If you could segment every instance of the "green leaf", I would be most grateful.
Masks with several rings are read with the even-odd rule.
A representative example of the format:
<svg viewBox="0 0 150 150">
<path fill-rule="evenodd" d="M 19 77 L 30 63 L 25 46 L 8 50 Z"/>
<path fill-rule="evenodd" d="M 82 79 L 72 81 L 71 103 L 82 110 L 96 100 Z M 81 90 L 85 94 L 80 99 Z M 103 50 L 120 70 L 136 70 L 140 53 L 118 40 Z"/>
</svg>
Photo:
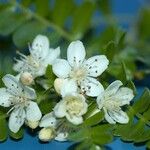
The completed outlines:
<svg viewBox="0 0 150 150">
<path fill-rule="evenodd" d="M 2 10 L 1 12 L 0 10 L 0 18 L 4 18 L 2 19 L 0 19 L 0 34 L 4 36 L 8 35 L 15 31 L 18 27 L 24 23 L 27 18 L 28 17 L 22 14 L 16 13 L 15 14 L 14 9 L 15 8 L 11 7 L 10 8 Z"/>
<path fill-rule="evenodd" d="M 150 104 L 150 93 L 149 89 L 146 88 L 143 93 L 141 97 L 140 96 L 139 100 L 136 101 L 132 108 L 133 108 L 135 114 L 136 113 L 143 113 L 144 112 L 149 108 Z"/>
<path fill-rule="evenodd" d="M 149 29 L 150 25 L 150 21 L 147 20 L 150 18 L 150 9 L 148 8 L 144 9 L 141 11 L 141 12 L 138 24 L 138 35 L 140 39 L 141 39 L 141 38 L 145 40 L 149 40 L 150 38 L 150 27 Z"/>
<path fill-rule="evenodd" d="M 74 132 L 70 134 L 69 134 L 68 138 L 69 140 L 79 142 L 84 140 L 85 139 L 89 138 L 90 136 L 89 137 L 89 132 L 88 128 L 83 128 L 78 131 Z"/>
<path fill-rule="evenodd" d="M 150 149 L 150 142 L 149 140 L 146 144 L 147 148 Z"/>
<path fill-rule="evenodd" d="M 134 81 L 128 80 L 130 81 L 126 81 L 128 82 L 124 85 L 127 87 L 133 90 L 134 95 L 138 94 L 137 93 L 136 87 L 135 86 L 133 82 Z"/>
<path fill-rule="evenodd" d="M 121 139 L 125 141 L 129 141 L 140 142 L 139 137 L 141 137 L 143 132 L 144 132 L 144 127 L 145 125 L 143 121 L 138 121 L 138 122 L 134 124 L 133 121 L 131 124 L 131 122 L 125 125 L 118 125 L 115 132 L 115 135 L 117 135 L 121 136 Z"/>
<path fill-rule="evenodd" d="M 108 42 L 108 43 L 104 49 L 104 53 L 107 57 L 109 61 L 112 61 L 116 53 L 116 49 L 117 51 L 116 46 L 116 45 L 114 41 L 112 41 Z"/>
<path fill-rule="evenodd" d="M 64 26 L 65 22 L 68 17 L 69 15 L 70 17 L 71 11 L 72 11 L 74 7 L 74 3 L 73 0 L 66 0 L 64 1 L 60 0 L 56 0 L 55 3 L 52 13 L 52 18 L 55 23 L 60 26 Z"/>
<path fill-rule="evenodd" d="M 106 15 L 111 13 L 110 0 L 102 0 L 98 1 L 98 7 L 103 14 L 107 14 Z"/>
<path fill-rule="evenodd" d="M 73 19 L 73 23 L 71 31 L 73 32 L 75 38 L 79 38 L 78 39 L 82 37 L 82 35 L 87 29 L 88 28 L 90 27 L 91 19 L 94 11 L 95 5 L 93 2 L 88 1 L 84 1 L 84 2 L 81 6 L 77 7 L 75 11 L 74 12 Z"/>
<path fill-rule="evenodd" d="M 52 111 L 54 105 L 52 100 L 48 99 L 44 99 L 46 100 L 42 100 L 39 105 L 40 111 L 41 109 L 42 114 L 46 114 Z"/>
<path fill-rule="evenodd" d="M 76 146 L 75 145 L 75 150 L 86 150 L 90 148 L 91 146 L 91 142 L 88 140 L 84 140 L 84 141 L 80 143 Z"/>
<path fill-rule="evenodd" d="M 91 133 L 91 138 L 93 142 L 94 143 L 100 145 L 102 145 L 110 143 L 113 139 L 113 137 L 110 131 L 111 127 L 111 125 L 101 125 L 91 128 L 89 132 Z"/>
<path fill-rule="evenodd" d="M 89 118 L 84 121 L 83 126 L 92 126 L 97 124 L 103 120 L 104 118 L 104 112 L 102 111 L 100 112 L 99 112 L 93 116 Z"/>
<path fill-rule="evenodd" d="M 49 0 L 45 0 L 43 1 L 39 0 L 35 0 L 36 11 L 40 16 L 44 16 L 45 17 L 49 15 L 50 15 L 50 13 L 49 8 L 50 10 L 49 5 Z"/>
<path fill-rule="evenodd" d="M 125 42 L 126 32 L 125 32 L 121 30 L 117 30 L 115 41 L 117 43 L 117 47 L 119 50 L 124 48 L 125 44 Z"/>
<path fill-rule="evenodd" d="M 54 81 L 56 78 L 56 77 L 53 72 L 52 69 L 52 65 L 48 65 L 46 71 L 45 76 L 48 80 L 47 79 L 47 84 L 50 86 L 48 87 L 52 87 L 54 83 Z"/>
<path fill-rule="evenodd" d="M 24 24 L 24 25 L 17 29 L 17 30 L 13 35 L 13 40 L 16 46 L 18 46 L 20 48 L 27 46 L 29 42 L 31 42 L 35 37 L 36 36 L 39 34 L 43 34 L 46 30 L 46 26 L 45 26 L 41 23 L 37 21 L 31 21 Z"/>
<path fill-rule="evenodd" d="M 45 77 L 53 81 L 56 79 L 55 73 L 54 75 L 52 68 L 52 65 L 48 65 L 46 69 Z"/>
<path fill-rule="evenodd" d="M 14 139 L 18 140 L 22 138 L 23 138 L 24 134 L 24 129 L 22 128 L 16 133 L 15 133 L 11 131 L 9 131 L 9 136 Z"/>
<path fill-rule="evenodd" d="M 3 141 L 7 139 L 7 125 L 6 120 L 4 116 L 5 115 L 0 115 L 0 141 Z"/>
</svg>

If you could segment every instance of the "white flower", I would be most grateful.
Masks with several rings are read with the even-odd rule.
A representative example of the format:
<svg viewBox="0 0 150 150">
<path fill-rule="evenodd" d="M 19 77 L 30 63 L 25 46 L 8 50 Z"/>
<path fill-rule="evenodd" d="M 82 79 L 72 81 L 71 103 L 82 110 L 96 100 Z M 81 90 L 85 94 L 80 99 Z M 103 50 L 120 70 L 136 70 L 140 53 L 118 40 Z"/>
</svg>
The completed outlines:
<svg viewBox="0 0 150 150">
<path fill-rule="evenodd" d="M 108 86 L 106 90 L 101 94 L 98 96 L 97 101 L 98 106 L 100 110 L 103 109 L 105 113 L 105 119 L 111 124 L 115 124 L 116 122 L 124 124 L 124 123 L 128 123 L 129 119 L 127 115 L 124 111 L 121 110 L 121 106 L 123 106 L 127 104 L 130 104 L 130 102 L 133 98 L 134 97 L 133 92 L 132 90 L 126 87 L 120 87 L 123 85 L 121 81 L 117 80 L 116 80 Z"/>
<path fill-rule="evenodd" d="M 39 121 L 42 115 L 40 110 L 36 102 L 31 101 L 35 99 L 36 99 L 36 94 L 34 90 L 32 88 L 22 85 L 14 76 L 7 74 L 2 79 L 6 87 L 7 88 L 0 88 L 0 105 L 4 107 L 8 107 L 12 106 L 8 113 L 11 112 L 9 120 L 9 127 L 11 131 L 15 133 L 19 131 L 20 127 L 23 125 L 26 120 L 29 121 L 35 121 L 33 122 Z"/>
<path fill-rule="evenodd" d="M 103 55 L 98 55 L 85 60 L 85 56 L 86 54 L 85 49 L 81 41 L 73 41 L 69 46 L 67 52 L 67 60 L 63 59 L 57 59 L 53 65 L 53 71 L 57 77 L 62 78 L 69 79 L 73 79 L 74 81 L 84 94 L 85 93 L 89 96 L 98 96 L 103 90 L 103 86 L 100 84 L 101 83 L 94 78 L 97 77 L 103 73 L 107 68 L 109 63 L 108 59 Z"/>
<path fill-rule="evenodd" d="M 42 35 L 38 35 L 34 40 L 31 47 L 29 47 L 30 55 L 26 56 L 20 53 L 18 54 L 22 57 L 21 58 L 20 60 L 16 59 L 17 62 L 16 63 L 13 68 L 14 68 L 14 70 L 20 73 L 23 72 L 27 72 L 31 73 L 31 74 L 34 78 L 38 76 L 41 76 L 45 74 L 46 68 L 48 65 L 48 64 L 52 65 L 55 60 L 55 59 L 59 57 L 60 53 L 60 49 L 59 47 L 55 49 L 49 48 L 49 41 L 47 37 Z"/>
<path fill-rule="evenodd" d="M 66 80 L 62 86 L 61 93 L 63 98 L 62 99 L 59 103 L 58 102 L 54 108 L 54 112 L 56 116 L 56 117 L 61 118 L 66 117 L 68 121 L 76 125 L 78 125 L 82 123 L 83 121 L 82 115 L 84 115 L 87 111 L 88 105 L 87 105 L 85 97 L 82 95 L 77 93 L 77 88 L 72 80 L 68 81 L 66 78 Z"/>
<path fill-rule="evenodd" d="M 67 131 L 63 132 L 58 129 L 57 130 L 56 132 L 57 124 L 58 126 L 59 122 L 56 118 L 53 112 L 50 113 L 46 114 L 42 119 L 39 125 L 40 127 L 44 127 L 43 128 L 40 132 L 39 135 L 39 139 L 43 141 L 50 141 L 52 138 L 52 136 L 55 140 L 60 141 L 62 142 L 67 140 L 68 133 L 66 132 Z M 49 131 L 48 132 L 46 135 L 45 131 Z M 50 132 L 51 129 L 54 132 Z M 55 131 L 55 135 L 54 137 L 54 133 Z M 41 133 L 43 134 L 40 134 Z"/>
</svg>

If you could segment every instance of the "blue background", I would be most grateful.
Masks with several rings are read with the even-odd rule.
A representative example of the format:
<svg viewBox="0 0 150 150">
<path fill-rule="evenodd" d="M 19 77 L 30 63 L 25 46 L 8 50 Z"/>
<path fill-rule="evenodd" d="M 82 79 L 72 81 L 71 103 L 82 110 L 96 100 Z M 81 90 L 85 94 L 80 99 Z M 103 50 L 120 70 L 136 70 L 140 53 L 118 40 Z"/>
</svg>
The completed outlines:
<svg viewBox="0 0 150 150">
<path fill-rule="evenodd" d="M 44 144 L 40 143 L 36 135 L 34 137 L 27 133 L 25 133 L 25 135 L 23 139 L 19 141 L 15 141 L 11 139 L 8 139 L 7 142 L 0 143 L 0 150 L 17 150 L 15 149 L 22 150 L 34 150 L 32 149 L 41 150 L 46 150 L 50 149 L 61 150 L 66 150 L 70 145 L 71 147 L 72 143 L 65 142 L 61 143 L 59 142 L 53 141 L 49 143 Z M 112 0 L 112 9 L 114 14 L 127 14 L 131 16 L 137 16 L 138 13 L 142 6 L 143 7 L 148 1 L 146 0 Z M 143 146 L 136 146 L 131 143 L 125 143 L 118 139 L 115 139 L 113 142 L 107 145 L 108 149 L 121 150 L 142 150 L 146 148 Z M 131 19 L 131 22 L 128 22 L 120 24 L 123 28 L 128 29 L 129 26 L 133 23 Z M 143 88 L 141 88 L 143 87 L 139 88 L 139 94 L 142 92 Z"/>
</svg>

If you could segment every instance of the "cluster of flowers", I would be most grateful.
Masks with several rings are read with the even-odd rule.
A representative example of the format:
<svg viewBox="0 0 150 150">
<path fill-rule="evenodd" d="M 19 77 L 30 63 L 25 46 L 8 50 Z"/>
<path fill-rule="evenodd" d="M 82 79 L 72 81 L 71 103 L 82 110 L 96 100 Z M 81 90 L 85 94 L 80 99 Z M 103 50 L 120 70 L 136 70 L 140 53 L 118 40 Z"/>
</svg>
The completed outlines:
<svg viewBox="0 0 150 150">
<path fill-rule="evenodd" d="M 105 55 L 97 55 L 92 57 L 88 59 L 85 59 L 86 54 L 85 49 L 81 41 L 72 41 L 67 50 L 67 60 L 60 58 L 60 49 L 59 47 L 55 49 L 50 48 L 49 41 L 47 37 L 42 35 L 37 35 L 32 44 L 29 48 L 30 55 L 26 56 L 20 53 L 20 60 L 16 59 L 16 63 L 14 65 L 14 70 L 19 73 L 17 76 L 15 76 L 8 74 L 4 76 L 2 80 L 3 80 L 5 87 L 0 89 L 0 105 L 4 107 L 10 107 L 8 114 L 10 114 L 9 121 L 9 128 L 12 132 L 17 133 L 23 124 L 26 123 L 30 127 L 34 129 L 38 126 L 42 128 L 39 133 L 40 140 L 44 141 L 48 141 L 54 139 L 59 141 L 63 141 L 67 140 L 68 133 L 67 131 L 59 130 L 60 118 L 66 118 L 71 124 L 77 125 L 82 124 L 84 120 L 82 116 L 86 113 L 88 109 L 88 105 L 86 97 L 94 97 L 97 104 L 97 108 L 91 116 L 100 111 L 104 111 L 105 116 L 105 120 L 111 124 L 120 123 L 126 123 L 130 120 L 127 115 L 120 107 L 130 103 L 134 96 L 132 90 L 126 87 L 122 87 L 123 85 L 121 81 L 117 80 L 112 83 L 105 89 L 101 83 L 95 78 L 99 76 L 108 68 L 109 62 Z M 48 65 L 52 65 L 52 69 L 54 74 L 58 77 L 54 82 L 54 87 L 56 92 L 61 95 L 62 99 L 57 103 L 52 112 L 43 116 L 37 104 L 34 100 L 36 99 L 36 93 L 34 89 L 28 86 L 34 84 L 35 77 L 43 76 L 45 73 Z"/>
</svg>

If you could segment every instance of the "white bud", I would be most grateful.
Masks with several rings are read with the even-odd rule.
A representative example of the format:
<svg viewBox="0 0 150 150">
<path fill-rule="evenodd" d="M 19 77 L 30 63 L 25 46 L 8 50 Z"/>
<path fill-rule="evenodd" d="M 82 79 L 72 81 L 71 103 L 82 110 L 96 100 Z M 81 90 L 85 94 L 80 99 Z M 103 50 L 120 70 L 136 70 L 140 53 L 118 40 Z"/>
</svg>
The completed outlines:
<svg viewBox="0 0 150 150">
<path fill-rule="evenodd" d="M 26 85 L 31 85 L 31 84 L 33 81 L 33 76 L 28 72 L 23 72 L 25 73 L 21 73 L 20 79 L 23 84 Z"/>
<path fill-rule="evenodd" d="M 58 79 L 55 79 L 54 83 L 54 87 L 57 93 L 60 94 L 61 93 L 61 89 L 63 84 L 65 80 L 60 78 L 56 78 Z"/>
<path fill-rule="evenodd" d="M 30 128 L 34 129 L 38 127 L 39 123 L 39 121 L 28 121 L 27 124 Z"/>
<path fill-rule="evenodd" d="M 54 137 L 54 129 L 50 128 L 44 128 L 40 130 L 39 135 L 39 139 L 44 142 L 47 142 L 53 139 Z"/>
</svg>

